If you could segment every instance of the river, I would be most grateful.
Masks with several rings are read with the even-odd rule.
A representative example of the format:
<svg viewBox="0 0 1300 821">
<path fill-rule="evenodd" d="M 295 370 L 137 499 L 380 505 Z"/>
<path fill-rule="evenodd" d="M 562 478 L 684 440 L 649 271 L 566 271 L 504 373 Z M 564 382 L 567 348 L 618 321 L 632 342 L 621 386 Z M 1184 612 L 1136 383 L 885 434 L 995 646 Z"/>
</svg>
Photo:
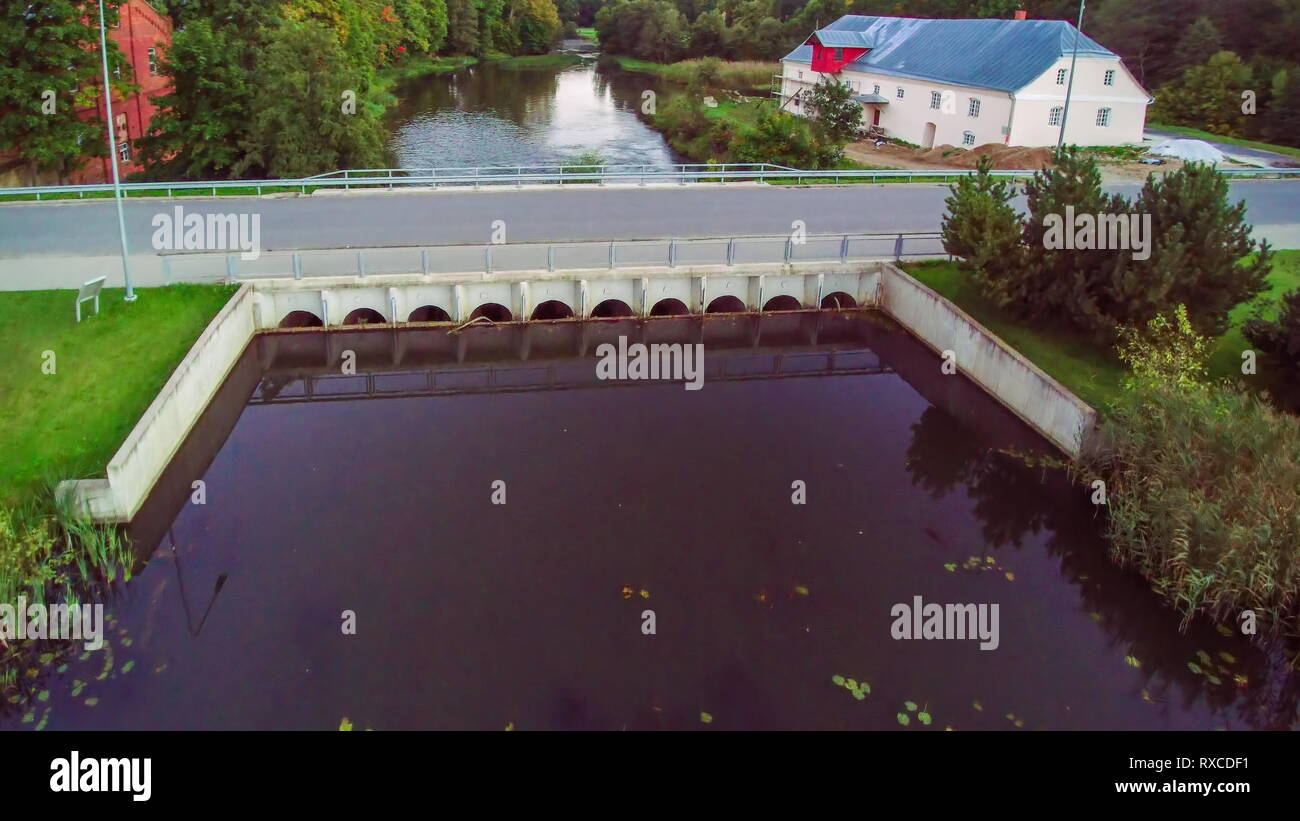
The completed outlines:
<svg viewBox="0 0 1300 821">
<path fill-rule="evenodd" d="M 661 168 L 682 161 L 640 114 L 644 92 L 658 88 L 651 75 L 597 67 L 592 62 L 564 67 L 510 68 L 507 63 L 489 61 L 446 73 L 412 79 L 395 90 L 400 102 L 388 117 L 391 134 L 388 147 L 399 167 L 407 169 L 565 164 L 593 152 L 607 164 L 642 164 Z"/>
</svg>

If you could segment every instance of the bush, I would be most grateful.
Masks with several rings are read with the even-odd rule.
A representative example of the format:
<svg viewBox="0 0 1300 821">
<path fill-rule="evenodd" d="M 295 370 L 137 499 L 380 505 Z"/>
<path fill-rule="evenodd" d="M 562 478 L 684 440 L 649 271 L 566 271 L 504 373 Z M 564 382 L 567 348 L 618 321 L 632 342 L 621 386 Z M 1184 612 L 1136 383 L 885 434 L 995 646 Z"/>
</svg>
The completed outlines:
<svg viewBox="0 0 1300 821">
<path fill-rule="evenodd" d="M 1112 448 L 1094 467 L 1107 481 L 1112 556 L 1146 576 L 1156 591 L 1184 612 L 1184 627 L 1198 611 L 1235 628 L 1244 609 L 1257 614 L 1260 633 L 1294 638 L 1300 634 L 1300 452 L 1300 419 L 1276 410 L 1258 398 L 1224 384 L 1184 388 L 1156 381 L 1143 381 L 1125 394 L 1125 400 L 1114 406 L 1104 429 Z"/>
<path fill-rule="evenodd" d="M 769 163 L 804 169 L 826 168 L 835 165 L 842 156 L 842 148 L 821 139 L 807 120 L 784 112 L 769 109 L 762 114 L 754 127 L 742 130 L 731 149 L 734 157 L 738 162 Z"/>
</svg>

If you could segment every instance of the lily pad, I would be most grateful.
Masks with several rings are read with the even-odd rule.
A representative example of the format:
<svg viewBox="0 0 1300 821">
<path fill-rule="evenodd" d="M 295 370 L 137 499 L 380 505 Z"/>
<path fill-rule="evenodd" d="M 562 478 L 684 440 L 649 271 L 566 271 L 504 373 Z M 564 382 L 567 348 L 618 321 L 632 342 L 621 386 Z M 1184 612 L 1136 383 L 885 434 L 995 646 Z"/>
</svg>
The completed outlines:
<svg viewBox="0 0 1300 821">
<path fill-rule="evenodd" d="M 90 697 L 85 700 L 84 704 L 88 707 L 93 707 L 97 705 L 100 700 L 96 697 Z"/>
<path fill-rule="evenodd" d="M 700 715 L 700 719 L 702 723 L 707 724 L 711 724 L 713 720 L 713 715 L 705 711 L 701 711 Z"/>
<path fill-rule="evenodd" d="M 955 572 L 957 566 L 955 562 L 948 562 L 943 565 L 944 568 L 950 572 Z"/>
<path fill-rule="evenodd" d="M 918 717 L 922 724 L 928 726 L 932 723 L 932 718 L 929 713 L 925 711 L 918 712 Z"/>
<path fill-rule="evenodd" d="M 971 703 L 976 711 L 983 711 L 983 707 L 979 701 L 976 700 Z"/>
<path fill-rule="evenodd" d="M 1220 652 L 1219 656 L 1221 659 L 1229 664 L 1233 664 L 1237 662 L 1234 656 L 1227 652 Z"/>
<path fill-rule="evenodd" d="M 353 724 L 347 717 L 343 717 L 339 727 L 339 731 L 351 731 L 353 728 Z"/>
<path fill-rule="evenodd" d="M 909 700 L 904 702 L 904 705 L 908 712 L 915 712 L 918 705 L 914 702 Z"/>
<path fill-rule="evenodd" d="M 905 713 L 901 712 L 896 714 L 897 719 L 900 725 L 907 726 L 910 724 L 910 717 Z"/>
<path fill-rule="evenodd" d="M 845 686 L 847 680 L 842 676 L 837 674 L 832 676 L 832 682 L 837 686 Z"/>
</svg>

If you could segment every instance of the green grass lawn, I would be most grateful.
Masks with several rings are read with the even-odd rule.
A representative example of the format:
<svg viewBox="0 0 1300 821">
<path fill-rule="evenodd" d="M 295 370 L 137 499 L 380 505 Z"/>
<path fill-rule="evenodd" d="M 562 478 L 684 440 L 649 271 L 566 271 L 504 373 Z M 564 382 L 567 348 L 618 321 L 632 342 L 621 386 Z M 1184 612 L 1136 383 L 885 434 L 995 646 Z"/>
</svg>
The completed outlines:
<svg viewBox="0 0 1300 821">
<path fill-rule="evenodd" d="M 598 36 L 594 27 L 579 27 L 577 30 L 580 37 L 593 41 L 593 42 L 598 40 Z"/>
<path fill-rule="evenodd" d="M 971 316 L 1093 406 L 1100 410 L 1119 395 L 1126 370 L 1112 352 L 1100 347 L 1087 337 L 1063 329 L 1030 326 L 1009 316 L 981 296 L 975 287 L 953 264 L 943 260 L 906 264 L 908 272 L 959 306 Z M 1216 341 L 1208 364 L 1211 378 L 1240 377 L 1241 352 L 1250 347 L 1240 331 L 1240 325 L 1251 315 L 1252 305 L 1237 306 L 1231 315 L 1234 326 Z M 1262 304 L 1300 286 L 1300 251 L 1278 251 L 1270 280 L 1271 289 L 1261 296 Z M 1272 318 L 1276 313 L 1276 306 L 1261 312 L 1265 318 Z"/>
<path fill-rule="evenodd" d="M 1300 148 L 1273 144 L 1232 137 L 1226 137 L 1190 127 L 1148 123 L 1147 127 L 1152 129 L 1171 132 L 1182 136 L 1209 141 L 1214 141 L 1251 148 L 1271 151 L 1296 157 L 1300 157 Z"/>
<path fill-rule="evenodd" d="M 6 367 L 0 370 L 0 418 L 6 420 L 0 440 L 0 503 L 17 503 L 58 479 L 102 476 L 109 460 L 199 335 L 235 290 L 234 286 L 178 284 L 164 288 L 138 289 L 135 303 L 123 302 L 123 289 L 106 289 L 101 296 L 101 314 L 74 322 L 75 290 L 0 291 L 0 349 L 7 355 Z M 42 373 L 45 351 L 54 352 L 55 374 Z M 92 308 L 87 302 L 82 316 Z"/>
</svg>

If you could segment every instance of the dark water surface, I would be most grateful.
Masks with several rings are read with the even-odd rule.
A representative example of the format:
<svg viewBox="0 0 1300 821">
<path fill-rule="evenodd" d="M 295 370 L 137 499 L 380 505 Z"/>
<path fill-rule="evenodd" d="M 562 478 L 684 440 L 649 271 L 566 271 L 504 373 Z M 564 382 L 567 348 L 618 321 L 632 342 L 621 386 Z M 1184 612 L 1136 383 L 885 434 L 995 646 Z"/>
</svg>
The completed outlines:
<svg viewBox="0 0 1300 821">
<path fill-rule="evenodd" d="M 1140 580 L 1109 563 L 1089 496 L 1051 471 L 1002 452 L 1039 449 L 1038 438 L 961 377 L 943 376 L 935 355 L 871 314 L 806 314 L 576 323 L 470 329 L 279 334 L 255 341 L 134 524 L 132 532 L 148 561 L 113 604 L 111 648 L 39 674 L 49 701 L 0 715 L 0 727 L 336 729 L 345 716 L 358 728 L 860 728 L 924 730 L 991 728 L 1262 728 L 1294 723 L 1297 689 L 1280 660 L 1198 624 L 1187 634 Z M 674 384 L 596 382 L 595 346 L 618 338 L 705 343 L 707 376 L 700 392 Z M 999 604 L 1000 647 L 983 652 L 974 641 L 910 641 L 891 638 L 891 607 L 918 596 L 927 602 Z M 861 700 L 831 679 L 839 674 L 871 685 Z M 357 352 L 358 375 L 338 375 L 343 350 Z M 1218 685 L 1188 668 L 1209 655 Z M 206 482 L 206 505 L 190 504 L 191 481 Z M 357 635 L 341 634 L 343 611 L 356 614 Z M 806 482 L 807 504 L 791 504 L 794 481 Z M 491 504 L 496 480 L 506 482 L 506 505 Z M 655 612 L 657 635 L 641 633 L 646 609 Z"/>
<path fill-rule="evenodd" d="M 399 166 L 406 169 L 571 164 L 586 152 L 598 153 L 606 164 L 642 164 L 662 168 L 680 161 L 663 138 L 639 116 L 643 92 L 657 88 L 652 76 L 613 69 L 597 69 L 591 64 L 554 68 L 507 68 L 491 61 L 447 73 L 417 78 L 402 85 L 396 92 L 401 101 L 391 115 L 389 148 Z"/>
</svg>

